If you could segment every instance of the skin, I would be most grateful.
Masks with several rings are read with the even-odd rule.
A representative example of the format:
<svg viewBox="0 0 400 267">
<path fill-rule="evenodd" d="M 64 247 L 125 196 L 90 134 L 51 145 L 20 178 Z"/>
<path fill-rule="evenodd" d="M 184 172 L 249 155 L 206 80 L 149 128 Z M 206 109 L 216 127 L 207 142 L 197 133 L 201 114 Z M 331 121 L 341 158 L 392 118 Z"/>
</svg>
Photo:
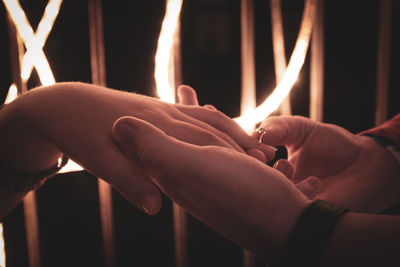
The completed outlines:
<svg viewBox="0 0 400 267">
<path fill-rule="evenodd" d="M 142 120 L 131 117 L 125 117 L 116 121 L 113 127 L 113 137 L 120 145 L 127 157 L 138 160 L 145 166 L 153 181 L 172 199 L 188 212 L 208 225 L 223 236 L 256 253 L 259 257 L 269 261 L 278 258 L 289 235 L 300 214 L 311 202 L 283 173 L 243 153 L 239 153 L 229 148 L 210 145 L 205 146 L 190 144 L 170 136 L 158 128 Z M 398 256 L 400 233 L 400 217 L 348 212 L 338 223 L 327 246 L 323 259 L 322 266 L 399 266 L 400 260 Z"/>
<path fill-rule="evenodd" d="M 317 198 L 329 201 L 342 206 L 350 208 L 352 211 L 374 213 L 380 212 L 389 207 L 399 200 L 400 192 L 400 166 L 390 153 L 369 137 L 355 135 L 342 128 L 335 125 L 315 122 L 307 118 L 296 116 L 268 117 L 262 124 L 267 132 L 263 139 L 263 143 L 275 146 L 280 145 L 286 146 L 288 150 L 288 160 L 293 168 L 292 182 L 297 183 L 303 181 L 304 177 L 315 176 L 319 178 L 321 183 L 316 180 L 314 185 L 310 185 L 308 189 L 312 198 Z"/>
<path fill-rule="evenodd" d="M 302 211 L 310 202 L 283 173 L 246 154 L 235 151 L 229 148 L 211 145 L 203 146 L 186 143 L 168 135 L 158 128 L 142 120 L 131 117 L 123 117 L 116 122 L 113 129 L 113 136 L 128 157 L 132 159 L 138 159 L 145 166 L 152 179 L 167 195 L 188 212 L 227 238 L 257 253 L 265 258 L 273 258 L 278 254 L 297 218 Z"/>
<path fill-rule="evenodd" d="M 272 148 L 266 145 L 259 146 L 256 141 L 243 131 L 236 132 L 233 138 L 221 130 L 232 128 L 235 122 L 225 116 L 220 115 L 213 125 L 204 122 L 180 110 L 178 105 L 167 104 L 153 98 L 82 83 L 60 83 L 52 86 L 34 89 L 25 94 L 3 108 L 0 113 L 0 139 L 8 141 L 3 143 L 0 153 L 0 161 L 9 166 L 28 173 L 41 171 L 54 166 L 61 154 L 65 154 L 90 172 L 111 184 L 134 204 L 149 214 L 155 214 L 161 206 L 161 196 L 159 190 L 147 176 L 143 169 L 136 161 L 127 160 L 111 137 L 112 126 L 116 119 L 125 116 L 135 116 L 147 121 L 180 140 L 201 145 L 216 145 L 243 152 L 249 149 L 257 148 L 267 154 L 274 153 Z M 1 218 L 26 194 L 19 194 L 0 187 L 0 216 Z M 209 109 L 200 107 L 194 113 Z"/>
</svg>

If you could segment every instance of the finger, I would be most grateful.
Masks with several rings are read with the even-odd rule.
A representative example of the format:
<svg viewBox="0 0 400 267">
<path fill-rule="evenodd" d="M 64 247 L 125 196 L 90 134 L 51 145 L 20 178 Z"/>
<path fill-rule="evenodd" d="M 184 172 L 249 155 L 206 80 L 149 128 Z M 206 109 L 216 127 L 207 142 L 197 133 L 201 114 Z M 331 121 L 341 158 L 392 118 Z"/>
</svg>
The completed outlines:
<svg viewBox="0 0 400 267">
<path fill-rule="evenodd" d="M 94 173 L 101 173 L 103 177 L 98 177 L 109 183 L 118 191 L 137 207 L 149 215 L 154 215 L 160 210 L 162 202 L 161 195 L 157 187 L 148 177 L 145 171 L 134 159 L 129 159 L 122 153 L 111 139 L 109 141 L 110 145 L 104 146 L 100 152 L 93 151 L 94 154 L 92 158 L 97 158 L 104 170 L 100 172 L 95 171 L 98 167 L 85 166 L 89 171 L 94 169 Z M 126 136 L 120 135 L 115 135 L 118 139 L 122 140 L 126 139 Z"/>
<path fill-rule="evenodd" d="M 313 199 L 317 194 L 320 189 L 322 184 L 319 178 L 318 178 L 314 176 L 311 176 L 295 185 L 304 195 L 310 199 Z"/>
<path fill-rule="evenodd" d="M 257 148 L 266 153 L 274 153 L 274 149 L 269 146 L 265 146 L 264 144 L 258 144 L 258 140 L 250 136 L 233 120 L 227 116 L 223 113 L 217 110 L 212 110 L 207 108 L 201 107 L 188 106 L 178 105 L 177 108 L 184 113 L 189 116 L 205 124 L 211 125 L 214 128 L 223 133 L 225 133 L 230 137 L 241 147 L 246 150 Z"/>
<path fill-rule="evenodd" d="M 181 85 L 178 89 L 178 96 L 180 104 L 187 105 L 198 106 L 197 94 L 193 88 L 189 86 L 185 85 Z M 216 135 L 220 137 L 223 141 L 222 143 L 230 144 L 229 146 L 237 150 L 242 152 L 241 148 L 228 136 L 213 128 L 201 122 L 193 120 L 192 118 L 189 118 L 192 124 L 198 126 L 198 132 L 196 133 L 202 132 L 203 135 L 208 135 L 208 131 L 201 131 L 201 127 L 205 127 Z M 182 131 L 175 131 L 172 135 L 180 140 L 192 143 L 197 140 L 196 136 L 188 135 L 186 130 L 182 129 Z M 204 145 L 209 144 L 217 145 L 219 142 L 205 142 L 203 143 L 195 143 L 198 145 Z M 185 127 L 183 126 L 190 127 L 189 125 L 185 125 L 185 123 L 181 123 L 178 121 L 176 121 L 177 126 L 181 125 L 180 129 Z M 171 134 L 169 131 L 168 133 L 170 136 Z"/>
<path fill-rule="evenodd" d="M 182 121 L 182 123 L 187 123 L 193 126 L 197 126 L 199 129 L 203 129 L 205 131 L 213 134 L 217 136 L 221 139 L 225 141 L 224 142 L 229 144 L 230 146 L 231 147 L 237 151 L 242 152 L 244 153 L 244 149 L 238 144 L 235 141 L 232 137 L 224 132 L 223 132 L 204 122 L 191 117 L 187 115 L 183 114 L 186 117 L 182 118 L 177 118 L 176 122 Z M 171 133 L 167 132 L 168 136 L 169 135 Z M 248 136 L 248 138 L 253 138 L 249 136 Z M 192 143 L 193 142 L 187 141 L 188 142 Z M 184 134 L 187 135 L 187 133 Z"/>
<path fill-rule="evenodd" d="M 247 154 L 265 163 L 269 161 L 264 153 L 258 149 L 249 149 L 251 150 L 246 151 Z"/>
<path fill-rule="evenodd" d="M 301 116 L 270 116 L 261 123 L 261 127 L 265 129 L 266 132 L 262 139 L 263 143 L 273 146 L 281 145 L 294 146 L 298 146 L 302 144 L 309 133 L 315 126 L 316 122 Z M 259 133 L 255 133 L 251 134 L 257 139 L 259 138 Z"/>
<path fill-rule="evenodd" d="M 186 85 L 182 85 L 178 87 L 178 95 L 179 103 L 185 105 L 193 105 L 198 106 L 198 102 L 197 95 L 195 91 L 192 87 Z"/>
<path fill-rule="evenodd" d="M 278 170 L 285 175 L 288 179 L 292 179 L 294 173 L 294 169 L 292 165 L 288 160 L 284 159 L 280 159 L 275 163 L 273 167 Z"/>
<path fill-rule="evenodd" d="M 194 123 L 189 123 L 184 121 L 178 120 L 171 121 L 165 121 L 165 123 L 171 125 L 172 123 L 175 127 L 160 127 L 168 130 L 164 131 L 169 135 L 174 137 L 179 140 L 201 146 L 211 145 L 227 147 L 237 150 L 241 148 L 231 139 L 223 134 L 224 133 L 215 134 L 216 129 L 210 131 L 206 130 L 206 129 L 210 128 L 205 126 L 203 127 L 198 126 Z M 123 117 L 119 119 L 122 120 L 125 118 L 129 121 L 131 117 Z"/>
<path fill-rule="evenodd" d="M 136 158 L 150 168 L 159 171 L 167 175 L 172 172 L 171 167 L 175 174 L 180 172 L 179 169 L 189 166 L 189 168 L 193 168 L 192 163 L 196 160 L 191 157 L 189 157 L 187 152 L 183 150 L 188 150 L 186 146 L 195 146 L 188 143 L 185 143 L 170 136 L 165 133 L 160 129 L 144 121 L 133 117 L 124 117 L 119 119 L 114 123 L 112 132 L 115 140 L 121 149 L 128 158 Z M 178 166 L 174 160 L 179 159 L 180 164 Z"/>
<path fill-rule="evenodd" d="M 205 104 L 204 107 L 210 110 L 217 111 L 217 108 L 214 106 L 210 104 Z"/>
</svg>

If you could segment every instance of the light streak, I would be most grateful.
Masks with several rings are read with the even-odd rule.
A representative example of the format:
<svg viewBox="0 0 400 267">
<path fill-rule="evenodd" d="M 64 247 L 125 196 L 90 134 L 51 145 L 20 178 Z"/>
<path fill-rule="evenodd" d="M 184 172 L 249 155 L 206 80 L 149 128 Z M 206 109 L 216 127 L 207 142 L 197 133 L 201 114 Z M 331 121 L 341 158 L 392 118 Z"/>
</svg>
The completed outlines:
<svg viewBox="0 0 400 267">
<path fill-rule="evenodd" d="M 247 131 L 252 131 L 257 123 L 263 120 L 279 107 L 280 104 L 289 93 L 297 79 L 304 62 L 309 44 L 315 14 L 316 0 L 306 0 L 300 29 L 296 44 L 285 72 L 282 79 L 265 101 L 255 109 L 246 111 L 243 115 L 234 119 Z"/>
<path fill-rule="evenodd" d="M 62 1 L 63 0 L 50 0 L 47 5 L 43 16 L 39 24 L 36 34 L 34 32 L 18 0 L 3 0 L 9 14 L 15 25 L 17 30 L 27 49 L 27 51 L 22 61 L 22 66 L 21 77 L 26 81 L 30 76 L 33 66 L 35 67 L 38 73 L 40 81 L 42 85 L 50 85 L 55 83 L 55 80 L 49 64 L 45 55 L 42 49 L 49 34 L 53 26 L 53 24 L 58 14 Z"/>
<path fill-rule="evenodd" d="M 177 28 L 178 23 L 182 6 L 182 0 L 168 0 L 166 8 L 166 13 L 162 25 L 158 42 L 157 50 L 155 58 L 155 75 L 154 73 L 157 89 L 157 93 L 161 100 L 170 103 L 175 103 L 175 82 L 170 79 L 173 68 L 170 68 L 170 60 L 172 55 L 173 49 L 173 44 L 175 32 Z"/>
<path fill-rule="evenodd" d="M 35 34 L 18 0 L 3 0 L 9 14 L 16 27 L 18 33 L 24 43 L 27 50 L 22 60 L 22 64 L 21 77 L 24 82 L 28 80 L 32 72 L 33 66 L 37 71 L 41 84 L 45 86 L 55 84 L 55 80 L 51 68 L 43 51 L 44 45 L 53 27 L 55 20 L 58 15 L 62 2 L 62 0 L 49 0 Z M 60 172 L 61 173 L 84 170 L 83 168 L 71 160 L 68 163 Z M 9 94 L 11 91 L 11 86 L 10 88 Z"/>
<path fill-rule="evenodd" d="M 15 84 L 12 84 L 10 87 L 8 92 L 4 103 L 7 104 L 8 104 L 15 100 L 18 96 L 18 92 L 17 88 Z"/>
</svg>

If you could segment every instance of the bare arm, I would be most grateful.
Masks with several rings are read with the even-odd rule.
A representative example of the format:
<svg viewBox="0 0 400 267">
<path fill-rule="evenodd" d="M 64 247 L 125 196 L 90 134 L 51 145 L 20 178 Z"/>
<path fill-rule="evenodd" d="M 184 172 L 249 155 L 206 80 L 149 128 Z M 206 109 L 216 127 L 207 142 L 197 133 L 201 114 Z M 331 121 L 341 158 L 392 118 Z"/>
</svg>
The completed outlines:
<svg viewBox="0 0 400 267">
<path fill-rule="evenodd" d="M 119 191 L 141 209 L 145 209 L 151 214 L 155 214 L 161 206 L 161 194 L 154 184 L 150 181 L 140 165 L 125 158 L 111 138 L 111 129 L 114 122 L 117 118 L 125 116 L 137 116 L 153 124 L 179 139 L 192 143 L 203 145 L 211 144 L 225 146 L 242 152 L 257 146 L 257 142 L 244 132 L 235 132 L 235 140 L 220 130 L 235 122 L 226 117 L 221 116 L 213 126 L 194 118 L 179 110 L 176 105 L 167 104 L 153 98 L 82 83 L 60 83 L 52 86 L 35 89 L 30 91 L 9 104 L 0 111 L 0 139 L 3 143 L 0 152 L 0 162 L 27 173 L 32 173 L 48 169 L 55 164 L 60 156 L 64 154 L 83 166 L 88 171 L 110 183 Z M 9 191 L 1 193 L 0 215 L 1 219 L 11 207 L 25 195 Z M 196 110 L 203 110 L 199 106 Z"/>
<path fill-rule="evenodd" d="M 120 126 L 127 122 L 128 118 L 123 121 L 118 121 L 114 126 L 114 137 L 124 150 L 127 156 L 133 158 L 138 157 L 149 169 L 153 180 L 173 199 L 190 213 L 227 238 L 246 248 L 250 249 L 266 260 L 273 260 L 279 257 L 285 243 L 300 214 L 311 203 L 291 182 L 279 172 L 246 155 L 231 150 L 213 146 L 197 146 L 186 143 L 167 135 L 153 126 L 141 120 L 130 118 L 134 128 L 131 134 L 131 140 L 123 140 L 119 137 L 123 130 Z M 347 213 L 337 226 L 328 245 L 324 260 L 326 266 L 400 266 L 400 260 L 398 256 L 400 235 L 400 217 L 362 214 L 358 213 Z M 170 155 L 174 150 L 174 157 Z"/>
</svg>

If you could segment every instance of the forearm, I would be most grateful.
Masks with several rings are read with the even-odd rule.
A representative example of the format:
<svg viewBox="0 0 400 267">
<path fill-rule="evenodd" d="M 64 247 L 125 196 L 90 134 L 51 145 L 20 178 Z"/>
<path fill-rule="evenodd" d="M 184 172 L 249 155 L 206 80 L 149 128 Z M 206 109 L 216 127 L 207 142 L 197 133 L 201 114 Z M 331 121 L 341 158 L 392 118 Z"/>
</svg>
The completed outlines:
<svg viewBox="0 0 400 267">
<path fill-rule="evenodd" d="M 371 215 L 354 213 L 348 213 L 342 219 L 337 226 L 328 245 L 323 266 L 329 267 L 334 266 L 400 266 L 400 258 L 397 253 L 400 251 L 400 217 L 396 216 Z"/>
<path fill-rule="evenodd" d="M 19 203 L 26 194 L 26 192 L 19 192 L 13 189 L 15 185 L 22 181 L 17 177 L 17 173 L 34 173 L 46 170 L 55 165 L 60 154 L 58 150 L 50 143 L 37 134 L 35 130 L 25 125 L 24 118 L 18 103 L 11 103 L 0 110 L 0 139 L 2 142 L 2 148 L 0 151 L 0 219 L 2 219 L 15 205 Z"/>
</svg>

